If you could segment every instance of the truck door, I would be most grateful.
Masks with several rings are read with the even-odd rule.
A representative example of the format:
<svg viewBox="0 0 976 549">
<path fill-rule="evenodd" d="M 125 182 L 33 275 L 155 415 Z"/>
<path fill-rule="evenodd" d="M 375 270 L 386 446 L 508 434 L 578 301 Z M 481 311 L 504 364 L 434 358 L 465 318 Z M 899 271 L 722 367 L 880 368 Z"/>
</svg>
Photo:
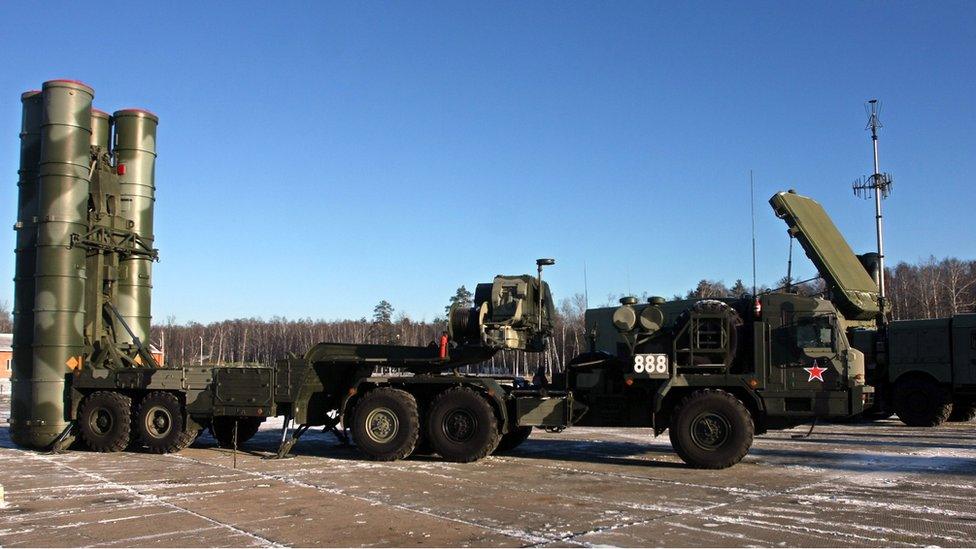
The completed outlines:
<svg viewBox="0 0 976 549">
<path fill-rule="evenodd" d="M 838 351 L 836 324 L 834 317 L 827 315 L 799 317 L 796 324 L 796 348 L 800 363 L 799 367 L 792 370 L 789 385 L 791 389 L 833 390 L 842 389 L 847 376 L 846 365 Z"/>
<path fill-rule="evenodd" d="M 796 315 L 791 322 L 773 330 L 771 374 L 781 376 L 787 390 L 821 391 L 843 389 L 847 375 L 846 364 L 838 351 L 839 345 L 836 319 L 831 315 Z"/>
</svg>

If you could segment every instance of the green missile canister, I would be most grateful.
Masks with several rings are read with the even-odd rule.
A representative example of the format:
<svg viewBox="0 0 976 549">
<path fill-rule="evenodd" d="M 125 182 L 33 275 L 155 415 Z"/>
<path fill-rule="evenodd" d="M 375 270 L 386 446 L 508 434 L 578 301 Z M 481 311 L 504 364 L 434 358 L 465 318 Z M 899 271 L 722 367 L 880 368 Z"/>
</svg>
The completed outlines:
<svg viewBox="0 0 976 549">
<path fill-rule="evenodd" d="M 41 124 L 38 187 L 37 243 L 36 247 L 33 350 L 30 416 L 12 421 L 11 430 L 14 441 L 23 446 L 42 448 L 50 446 L 66 428 L 67 376 L 81 365 L 85 354 L 84 327 L 85 315 L 86 251 L 77 241 L 87 233 L 92 103 L 94 91 L 83 83 L 66 80 L 52 80 L 42 86 L 43 112 Z"/>
<path fill-rule="evenodd" d="M 154 205 L 154 177 L 156 154 L 156 136 L 158 117 L 149 111 L 138 109 L 125 109 L 113 113 L 114 129 L 115 134 L 113 148 L 120 181 L 120 214 L 133 222 L 133 230 L 146 246 L 151 248 L 154 240 L 153 227 Z M 152 259 L 145 257 L 129 257 L 120 262 L 117 302 L 117 309 L 136 337 L 148 345 L 151 320 L 151 289 Z M 123 343 L 130 339 L 123 329 L 118 336 L 118 340 Z"/>
<path fill-rule="evenodd" d="M 91 119 L 91 146 L 95 146 L 102 147 L 107 153 L 110 149 L 112 128 L 112 120 L 109 114 L 93 107 Z"/>
<path fill-rule="evenodd" d="M 11 424 L 31 418 L 33 366 L 32 351 L 34 325 L 33 316 L 35 287 L 34 274 L 36 259 L 37 178 L 40 156 L 41 122 L 43 110 L 42 92 L 35 90 L 22 93 L 22 123 L 20 135 L 20 161 L 18 187 L 18 202 L 16 232 L 13 320 L 13 350 L 11 379 L 13 399 L 11 403 Z M 28 439 L 24 430 L 13 429 L 13 440 L 20 445 Z"/>
</svg>

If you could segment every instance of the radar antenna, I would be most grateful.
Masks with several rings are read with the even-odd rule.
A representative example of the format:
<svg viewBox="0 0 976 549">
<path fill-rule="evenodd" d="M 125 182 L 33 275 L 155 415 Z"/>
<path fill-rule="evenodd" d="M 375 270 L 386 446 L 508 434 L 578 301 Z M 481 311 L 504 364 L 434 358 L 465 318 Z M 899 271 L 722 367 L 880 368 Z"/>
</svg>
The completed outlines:
<svg viewBox="0 0 976 549">
<path fill-rule="evenodd" d="M 876 99 L 871 99 L 865 103 L 865 110 L 869 117 L 865 130 L 870 130 L 873 148 L 873 159 L 874 173 L 869 177 L 856 179 L 852 186 L 856 196 L 867 199 L 874 197 L 875 202 L 877 250 L 879 258 L 879 277 L 878 277 L 880 320 L 883 325 L 885 321 L 885 308 L 886 302 L 884 257 L 883 246 L 882 200 L 890 195 L 893 182 L 890 174 L 881 172 L 879 167 L 878 144 L 878 130 L 884 127 L 879 118 L 882 104 Z"/>
</svg>

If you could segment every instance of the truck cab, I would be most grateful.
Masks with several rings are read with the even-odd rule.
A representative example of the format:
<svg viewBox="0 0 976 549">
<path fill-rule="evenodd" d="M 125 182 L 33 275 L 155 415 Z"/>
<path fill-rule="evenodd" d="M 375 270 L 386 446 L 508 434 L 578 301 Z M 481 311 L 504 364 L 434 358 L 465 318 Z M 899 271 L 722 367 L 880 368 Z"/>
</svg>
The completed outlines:
<svg viewBox="0 0 976 549">
<path fill-rule="evenodd" d="M 757 434 L 771 428 L 789 427 L 819 417 L 847 417 L 861 412 L 872 391 L 865 384 L 864 355 L 850 345 L 843 330 L 844 318 L 829 301 L 776 292 L 758 298 L 683 300 L 666 302 L 658 297 L 639 304 L 635 298 L 623 298 L 619 307 L 588 309 L 584 318 L 592 351 L 572 362 L 568 368 L 566 383 L 577 400 L 590 408 L 580 423 L 597 425 L 618 420 L 622 425 L 651 425 L 658 434 L 668 427 L 676 401 L 703 389 L 719 390 L 735 396 L 749 409 Z"/>
</svg>

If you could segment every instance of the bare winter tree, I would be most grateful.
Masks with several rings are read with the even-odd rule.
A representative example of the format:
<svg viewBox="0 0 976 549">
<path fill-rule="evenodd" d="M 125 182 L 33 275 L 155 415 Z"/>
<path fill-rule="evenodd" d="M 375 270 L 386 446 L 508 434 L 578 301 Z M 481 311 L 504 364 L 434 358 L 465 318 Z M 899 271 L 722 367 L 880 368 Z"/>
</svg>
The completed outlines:
<svg viewBox="0 0 976 549">
<path fill-rule="evenodd" d="M 9 306 L 7 301 L 0 301 L 0 333 L 8 333 L 12 332 L 12 320 Z"/>
<path fill-rule="evenodd" d="M 377 305 L 372 319 L 342 320 L 285 319 L 281 317 L 232 319 L 203 325 L 195 322 L 177 325 L 175 317 L 168 317 L 164 324 L 153 326 L 153 343 L 165 351 L 167 364 L 189 364 L 217 362 L 271 364 L 291 353 L 302 354 L 318 342 L 373 343 L 395 343 L 403 345 L 425 346 L 436 339 L 444 327 L 443 318 L 430 322 L 413 320 L 403 312 L 395 313 L 393 306 L 384 300 Z M 931 318 L 976 310 L 976 261 L 930 258 L 917 264 L 899 263 L 885 273 L 894 319 Z M 470 371 L 486 373 L 532 375 L 541 364 L 549 371 L 560 371 L 569 360 L 588 349 L 584 321 L 586 301 L 583 295 L 578 294 L 559 302 L 554 321 L 555 328 L 549 349 L 546 353 L 501 352 L 485 364 L 469 367 Z M 730 290 L 723 282 L 703 279 L 694 288 L 678 298 L 736 297 L 745 285 L 737 281 Z M 804 295 L 822 295 L 827 287 L 821 279 L 810 283 L 794 286 L 794 290 Z M 0 331 L 10 332 L 10 312 L 6 303 L 0 302 Z M 620 295 L 610 294 L 605 306 L 617 306 Z M 647 292 L 640 295 L 640 301 L 647 301 Z"/>
</svg>

